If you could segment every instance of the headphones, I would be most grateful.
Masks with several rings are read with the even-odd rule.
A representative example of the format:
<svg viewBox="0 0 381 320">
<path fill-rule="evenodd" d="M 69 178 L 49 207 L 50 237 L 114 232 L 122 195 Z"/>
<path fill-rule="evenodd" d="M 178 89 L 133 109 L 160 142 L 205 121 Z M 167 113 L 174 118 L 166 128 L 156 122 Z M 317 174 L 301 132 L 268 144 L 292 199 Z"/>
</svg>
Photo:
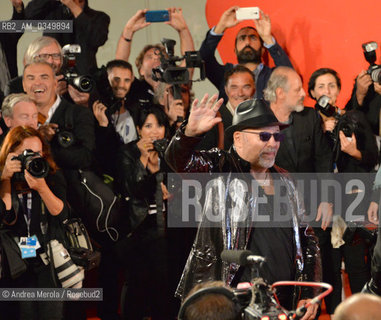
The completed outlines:
<svg viewBox="0 0 381 320">
<path fill-rule="evenodd" d="M 234 303 L 234 308 L 237 315 L 241 312 L 242 308 L 241 304 L 240 304 L 238 299 L 234 292 L 229 289 L 225 287 L 211 287 L 207 288 L 204 288 L 197 291 L 193 294 L 185 299 L 180 308 L 178 315 L 178 320 L 184 320 L 184 318 L 187 307 L 203 296 L 214 294 L 222 295 L 224 296 Z"/>
</svg>

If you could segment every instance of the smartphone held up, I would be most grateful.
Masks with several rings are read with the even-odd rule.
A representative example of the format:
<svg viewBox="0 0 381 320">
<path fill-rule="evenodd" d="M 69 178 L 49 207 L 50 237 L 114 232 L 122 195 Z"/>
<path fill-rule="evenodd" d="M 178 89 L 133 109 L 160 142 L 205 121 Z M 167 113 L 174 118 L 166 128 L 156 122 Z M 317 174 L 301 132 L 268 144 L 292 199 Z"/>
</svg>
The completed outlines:
<svg viewBox="0 0 381 320">
<path fill-rule="evenodd" d="M 236 10 L 236 16 L 237 20 L 255 20 L 260 18 L 260 11 L 259 7 L 243 7 L 245 8 L 240 8 Z"/>
<path fill-rule="evenodd" d="M 151 22 L 153 23 L 158 22 L 162 22 L 169 21 L 170 17 L 169 12 L 168 10 L 150 10 L 145 13 L 145 16 L 146 22 Z"/>
</svg>

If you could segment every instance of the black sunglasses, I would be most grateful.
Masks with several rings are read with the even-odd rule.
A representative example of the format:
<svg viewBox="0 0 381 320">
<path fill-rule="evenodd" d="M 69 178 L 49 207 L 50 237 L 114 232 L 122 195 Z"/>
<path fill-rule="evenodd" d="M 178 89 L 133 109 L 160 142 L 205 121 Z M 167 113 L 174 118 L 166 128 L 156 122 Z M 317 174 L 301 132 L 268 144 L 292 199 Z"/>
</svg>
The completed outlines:
<svg viewBox="0 0 381 320">
<path fill-rule="evenodd" d="M 284 140 L 285 135 L 282 133 L 278 132 L 274 133 L 266 132 L 258 132 L 240 131 L 243 132 L 251 134 L 258 134 L 261 141 L 266 142 L 270 140 L 271 136 L 273 136 L 275 141 L 280 142 Z"/>
</svg>

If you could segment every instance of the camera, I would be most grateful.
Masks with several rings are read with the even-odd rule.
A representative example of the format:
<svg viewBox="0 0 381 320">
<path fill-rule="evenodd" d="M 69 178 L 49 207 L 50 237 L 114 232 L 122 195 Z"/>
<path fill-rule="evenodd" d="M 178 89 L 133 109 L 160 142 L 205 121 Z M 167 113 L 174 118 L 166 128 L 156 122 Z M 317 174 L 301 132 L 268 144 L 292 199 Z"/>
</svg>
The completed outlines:
<svg viewBox="0 0 381 320">
<path fill-rule="evenodd" d="M 334 117 L 337 121 L 335 128 L 330 135 L 335 144 L 339 141 L 339 136 L 338 138 L 339 131 L 343 131 L 346 137 L 351 137 L 353 133 L 357 130 L 357 124 L 345 114 L 341 115 L 337 113 L 336 108 L 329 103 L 330 98 L 324 95 L 320 97 L 315 105 L 315 109 L 322 112 L 322 114 L 328 117 Z"/>
<path fill-rule="evenodd" d="M 70 256 L 68 252 L 62 244 L 56 240 L 51 240 L 50 243 L 53 260 L 54 267 L 56 271 L 57 276 L 60 281 L 63 288 L 81 288 L 84 277 L 84 269 L 79 267 L 75 265 Z M 50 253 L 48 250 L 48 256 L 50 260 Z"/>
<path fill-rule="evenodd" d="M 364 56 L 367 61 L 370 65 L 367 71 L 373 81 L 378 83 L 381 84 L 381 65 L 379 65 L 375 64 L 377 58 L 376 55 L 376 51 L 378 47 L 377 43 L 373 41 L 362 44 L 362 47 L 364 52 Z"/>
<path fill-rule="evenodd" d="M 165 151 L 168 145 L 168 140 L 166 138 L 162 138 L 164 139 L 161 139 L 153 141 L 153 145 L 155 152 L 156 150 L 159 154 L 163 154 Z"/>
<path fill-rule="evenodd" d="M 181 99 L 181 90 L 180 85 L 188 83 L 190 81 L 200 81 L 205 79 L 205 66 L 199 51 L 187 51 L 183 57 L 174 56 L 174 52 L 175 40 L 163 38 L 160 42 L 165 46 L 166 56 L 160 50 L 159 53 L 161 62 L 160 66 L 152 70 L 152 79 L 155 81 L 161 81 L 173 85 L 175 99 Z M 200 72 L 200 78 L 196 80 L 189 80 L 189 73 L 187 68 L 199 68 Z M 184 67 L 177 66 L 177 62 L 183 61 L 184 59 L 187 65 Z"/>
<path fill-rule="evenodd" d="M 49 165 L 45 158 L 43 158 L 40 154 L 29 149 L 25 149 L 20 155 L 12 157 L 12 160 L 19 160 L 21 163 L 22 169 L 21 167 L 21 172 L 16 172 L 13 176 L 14 181 L 19 182 L 25 181 L 24 172 L 25 168 L 33 177 L 40 178 L 44 178 L 48 175 L 49 169 Z"/>
<path fill-rule="evenodd" d="M 74 87 L 81 92 L 85 92 L 86 93 L 91 92 L 94 87 L 94 83 L 93 79 L 89 76 L 85 75 L 78 75 L 76 67 L 76 59 L 77 55 L 81 53 L 81 49 L 80 45 L 74 44 L 66 44 L 62 49 L 64 60 L 64 65 L 62 69 L 62 73 L 64 76 L 63 80 Z"/>
<path fill-rule="evenodd" d="M 58 143 L 61 147 L 66 148 L 70 147 L 74 143 L 75 139 L 73 133 L 70 131 L 64 129 L 58 128 L 57 128 L 55 129 L 56 133 L 56 139 Z"/>
</svg>

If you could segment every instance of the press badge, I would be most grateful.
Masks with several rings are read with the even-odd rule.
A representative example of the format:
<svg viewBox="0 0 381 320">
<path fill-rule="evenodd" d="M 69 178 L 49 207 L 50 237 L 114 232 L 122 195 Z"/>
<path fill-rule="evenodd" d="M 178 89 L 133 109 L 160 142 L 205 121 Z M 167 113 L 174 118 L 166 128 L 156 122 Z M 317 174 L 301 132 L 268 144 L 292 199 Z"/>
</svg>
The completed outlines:
<svg viewBox="0 0 381 320">
<path fill-rule="evenodd" d="M 36 250 L 40 248 L 41 247 L 37 238 L 36 235 L 34 235 L 30 237 L 20 237 L 19 245 L 21 253 L 21 257 L 24 259 L 29 258 L 36 257 Z"/>
</svg>

